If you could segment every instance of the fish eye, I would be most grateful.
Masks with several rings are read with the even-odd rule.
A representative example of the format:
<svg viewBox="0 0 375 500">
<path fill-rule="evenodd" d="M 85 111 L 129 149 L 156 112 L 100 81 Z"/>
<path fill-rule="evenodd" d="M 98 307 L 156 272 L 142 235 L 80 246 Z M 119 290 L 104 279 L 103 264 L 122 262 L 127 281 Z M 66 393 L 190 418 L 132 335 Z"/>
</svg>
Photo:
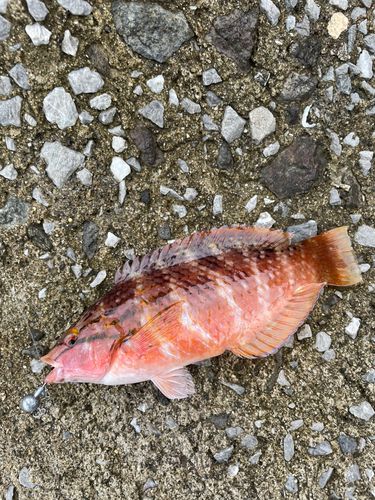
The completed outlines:
<svg viewBox="0 0 375 500">
<path fill-rule="evenodd" d="M 68 335 L 64 340 L 65 345 L 69 346 L 67 347 L 72 347 L 75 343 L 77 339 L 77 336 L 72 334 L 70 335 Z"/>
</svg>

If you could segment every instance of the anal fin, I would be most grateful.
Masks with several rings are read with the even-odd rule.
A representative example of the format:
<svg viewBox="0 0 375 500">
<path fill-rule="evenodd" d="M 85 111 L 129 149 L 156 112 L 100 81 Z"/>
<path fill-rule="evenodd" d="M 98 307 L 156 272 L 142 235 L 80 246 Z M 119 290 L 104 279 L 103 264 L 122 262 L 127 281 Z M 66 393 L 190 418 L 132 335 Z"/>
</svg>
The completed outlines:
<svg viewBox="0 0 375 500">
<path fill-rule="evenodd" d="M 281 311 L 275 308 L 275 317 L 260 331 L 247 343 L 232 347 L 230 351 L 239 356 L 249 358 L 265 357 L 276 352 L 303 323 L 314 306 L 325 283 L 315 283 L 298 287 L 287 301 Z"/>
<path fill-rule="evenodd" d="M 195 393 L 195 386 L 191 375 L 186 368 L 178 368 L 153 378 L 151 380 L 162 393 L 169 399 L 183 399 Z"/>
</svg>

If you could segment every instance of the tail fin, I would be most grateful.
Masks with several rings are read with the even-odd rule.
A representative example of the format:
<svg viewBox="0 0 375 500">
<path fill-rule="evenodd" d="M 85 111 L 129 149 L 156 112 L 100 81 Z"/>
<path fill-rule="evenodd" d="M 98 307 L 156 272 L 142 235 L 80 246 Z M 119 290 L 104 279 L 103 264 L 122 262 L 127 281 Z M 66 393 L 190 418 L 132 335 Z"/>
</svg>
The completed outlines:
<svg viewBox="0 0 375 500">
<path fill-rule="evenodd" d="M 339 227 L 302 242 L 303 249 L 307 251 L 315 262 L 319 271 L 322 282 L 336 286 L 348 286 L 356 284 L 362 281 L 361 273 L 355 257 L 347 231 L 347 227 Z"/>
</svg>

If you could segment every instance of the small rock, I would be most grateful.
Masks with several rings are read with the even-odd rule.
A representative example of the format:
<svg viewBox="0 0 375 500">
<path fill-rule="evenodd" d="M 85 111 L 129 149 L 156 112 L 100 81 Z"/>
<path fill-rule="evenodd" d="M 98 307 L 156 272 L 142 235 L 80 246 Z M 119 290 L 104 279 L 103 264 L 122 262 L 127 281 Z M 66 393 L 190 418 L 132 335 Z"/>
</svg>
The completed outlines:
<svg viewBox="0 0 375 500">
<path fill-rule="evenodd" d="M 292 459 L 294 455 L 295 450 L 294 449 L 294 440 L 292 435 L 291 434 L 287 434 L 284 438 L 283 444 L 284 450 L 284 458 L 286 462 L 290 462 Z"/>
<path fill-rule="evenodd" d="M 228 462 L 231 457 L 232 456 L 234 447 L 232 446 L 229 447 L 224 449 L 218 452 L 213 455 L 216 462 L 220 463 L 220 464 Z"/>
<path fill-rule="evenodd" d="M 324 430 L 324 424 L 321 422 L 313 422 L 311 426 L 311 430 L 315 432 L 320 432 Z"/>
<path fill-rule="evenodd" d="M 277 141 L 264 148 L 263 153 L 264 157 L 268 157 L 273 156 L 278 153 L 278 152 L 280 148 L 280 143 Z"/>
<path fill-rule="evenodd" d="M 92 183 L 93 175 L 92 174 L 88 169 L 84 168 L 83 169 L 79 171 L 78 170 L 77 177 L 84 186 L 89 187 L 93 184 Z"/>
<path fill-rule="evenodd" d="M 218 152 L 217 161 L 216 163 L 218 168 L 228 170 L 226 169 L 231 169 L 233 166 L 233 158 L 230 147 L 229 146 L 226 142 L 223 142 L 220 147 Z"/>
<path fill-rule="evenodd" d="M 260 7 L 265 13 L 268 19 L 273 26 L 276 26 L 278 23 L 280 15 L 280 11 L 278 7 L 274 4 L 272 0 L 260 0 Z"/>
<path fill-rule="evenodd" d="M 0 101 L 0 126 L 11 126 L 13 125 L 17 127 L 21 127 L 21 121 L 20 112 L 21 114 L 22 97 L 17 96 L 7 100 Z"/>
<path fill-rule="evenodd" d="M 277 155 L 275 159 L 263 169 L 261 176 L 264 183 L 268 188 L 280 198 L 291 197 L 309 191 L 322 174 L 324 170 L 327 160 L 326 153 L 321 142 L 317 142 L 313 139 L 307 136 L 301 136 L 296 138 L 292 144 Z"/>
<path fill-rule="evenodd" d="M 104 47 L 100 44 L 94 43 L 87 48 L 86 53 L 90 61 L 92 66 L 100 73 L 105 76 L 111 76 L 111 68 L 108 60 L 108 56 L 106 51 Z"/>
<path fill-rule="evenodd" d="M 49 12 L 44 3 L 40 0 L 26 0 L 28 10 L 30 14 L 34 19 L 36 21 L 43 21 L 47 16 Z"/>
<path fill-rule="evenodd" d="M 338 39 L 343 32 L 347 30 L 349 24 L 349 20 L 348 19 L 344 14 L 340 12 L 335 12 L 331 17 L 328 24 L 327 29 L 330 36 L 334 39 Z"/>
<path fill-rule="evenodd" d="M 214 196 L 213 205 L 213 215 L 216 216 L 222 214 L 223 210 L 223 206 L 222 203 L 223 199 L 222 195 L 217 194 Z"/>
<path fill-rule="evenodd" d="M 334 470 L 331 466 L 327 470 L 323 471 L 318 480 L 319 487 L 322 489 L 324 489 L 331 477 Z"/>
<path fill-rule="evenodd" d="M 93 288 L 97 287 L 99 285 L 105 280 L 106 276 L 107 275 L 105 270 L 99 271 L 95 278 L 90 284 L 90 287 Z"/>
<path fill-rule="evenodd" d="M 373 33 L 364 37 L 364 41 L 367 48 L 369 50 L 373 53 L 375 53 L 375 34 Z"/>
<path fill-rule="evenodd" d="M 246 449 L 249 450 L 254 450 L 258 445 L 258 439 L 253 435 L 246 434 L 246 435 L 242 437 L 240 444 L 241 447 Z"/>
<path fill-rule="evenodd" d="M 277 378 L 277 382 L 280 386 L 285 387 L 290 387 L 291 385 L 289 381 L 286 377 L 284 370 L 282 368 L 279 373 Z"/>
<path fill-rule="evenodd" d="M 150 489 L 157 488 L 157 484 L 154 480 L 150 479 L 148 479 L 145 483 L 143 487 L 143 492 L 145 492 Z"/>
<path fill-rule="evenodd" d="M 129 165 L 120 157 L 113 157 L 112 160 L 110 168 L 112 173 L 114 177 L 117 182 L 120 182 L 131 173 L 131 169 Z"/>
<path fill-rule="evenodd" d="M 219 129 L 219 127 L 212 119 L 208 114 L 204 114 L 202 117 L 202 121 L 205 129 L 211 131 L 218 131 Z"/>
<path fill-rule="evenodd" d="M 314 22 L 318 20 L 320 16 L 320 6 L 314 1 L 316 0 L 306 0 L 305 9 L 305 11 L 308 16 L 310 20 Z"/>
<path fill-rule="evenodd" d="M 214 45 L 217 49 L 220 52 L 234 61 L 240 71 L 246 72 L 250 71 L 252 65 L 251 58 L 256 45 L 257 39 L 258 18 L 259 16 L 257 8 L 253 8 L 245 12 L 243 12 L 237 9 L 225 16 L 220 16 L 215 19 L 212 30 L 207 37 L 208 41 Z"/>
<path fill-rule="evenodd" d="M 38 186 L 33 189 L 32 194 L 33 199 L 42 205 L 46 207 L 50 206 L 49 205 L 41 189 Z"/>
<path fill-rule="evenodd" d="M 89 103 L 91 108 L 102 111 L 103 110 L 105 110 L 111 106 L 112 100 L 111 96 L 109 94 L 105 93 L 90 99 Z"/>
<path fill-rule="evenodd" d="M 124 151 L 127 148 L 127 144 L 124 138 L 116 136 L 115 135 L 112 139 L 112 148 L 116 153 L 120 153 Z"/>
<path fill-rule="evenodd" d="M 94 222 L 90 221 L 86 221 L 83 225 L 83 240 L 82 247 L 85 254 L 89 260 L 93 258 L 97 250 L 98 246 L 99 228 Z"/>
<path fill-rule="evenodd" d="M 346 481 L 350 483 L 357 481 L 359 481 L 361 478 L 359 467 L 357 464 L 352 464 L 347 468 L 346 475 Z"/>
<path fill-rule="evenodd" d="M 49 30 L 42 25 L 38 23 L 34 23 L 25 27 L 26 32 L 35 46 L 46 45 L 49 43 L 50 38 L 52 34 Z"/>
<path fill-rule="evenodd" d="M 292 44 L 290 51 L 293 56 L 303 65 L 306 67 L 315 67 L 321 54 L 321 42 L 319 38 L 310 36 L 303 39 L 296 43 Z"/>
<path fill-rule="evenodd" d="M 330 335 L 323 331 L 317 333 L 315 347 L 316 348 L 318 352 L 322 352 L 322 353 L 326 351 L 330 348 L 331 342 L 332 340 Z"/>
<path fill-rule="evenodd" d="M 79 69 L 71 71 L 68 75 L 68 79 L 73 91 L 75 95 L 79 95 L 83 93 L 94 93 L 100 90 L 104 86 L 104 81 L 100 74 L 94 71 L 87 67 L 84 67 Z"/>
<path fill-rule="evenodd" d="M 141 161 L 150 166 L 158 166 L 162 162 L 164 158 L 163 154 L 157 145 L 155 137 L 152 131 L 145 127 L 140 124 L 130 131 L 130 136 L 141 153 Z"/>
<path fill-rule="evenodd" d="M 201 112 L 201 106 L 197 103 L 188 98 L 183 98 L 180 104 L 184 111 L 190 114 L 196 114 Z"/>
<path fill-rule="evenodd" d="M 342 201 L 339 193 L 337 189 L 336 188 L 332 188 L 330 191 L 330 196 L 329 201 L 330 205 L 335 206 L 340 206 L 342 203 Z"/>
<path fill-rule="evenodd" d="M 158 235 L 160 239 L 166 240 L 170 240 L 171 238 L 171 230 L 169 224 L 166 222 L 162 222 L 158 229 Z"/>
<path fill-rule="evenodd" d="M 268 229 L 272 227 L 275 223 L 276 222 L 268 212 L 261 212 L 258 219 L 254 225 L 255 227 L 266 228 Z"/>
<path fill-rule="evenodd" d="M 174 214 L 175 214 L 180 218 L 182 218 L 186 216 L 187 214 L 187 210 L 185 206 L 177 204 L 173 204 L 172 206 L 172 210 Z"/>
<path fill-rule="evenodd" d="M 318 82 L 317 78 L 310 75 L 301 74 L 293 72 L 289 75 L 285 81 L 283 88 L 280 94 L 280 99 L 287 102 L 294 101 L 303 101 L 309 98 L 313 94 L 316 89 L 317 83 Z"/>
<path fill-rule="evenodd" d="M 91 123 L 94 119 L 94 116 L 92 115 L 88 112 L 84 110 L 79 114 L 79 118 L 82 124 L 87 125 Z"/>
<path fill-rule="evenodd" d="M 288 226 L 287 231 L 293 234 L 292 242 L 293 244 L 299 242 L 303 240 L 317 235 L 317 224 L 315 220 L 311 220 L 300 225 Z"/>
<path fill-rule="evenodd" d="M 307 338 L 311 338 L 312 337 L 312 333 L 310 325 L 306 324 L 297 332 L 297 338 L 299 341 L 303 340 Z"/>
<path fill-rule="evenodd" d="M 76 56 L 78 50 L 79 42 L 78 38 L 74 37 L 69 30 L 65 30 L 64 35 L 61 46 L 62 50 L 65 54 L 70 55 L 74 57 Z"/>
<path fill-rule="evenodd" d="M 51 123 L 56 123 L 59 128 L 62 129 L 68 128 L 74 125 L 78 118 L 78 113 L 74 102 L 70 94 L 61 87 L 56 87 L 43 99 L 43 110 L 47 120 Z"/>
<path fill-rule="evenodd" d="M 372 227 L 367 225 L 361 225 L 358 229 L 356 233 L 354 238 L 357 243 L 363 246 L 371 247 L 375 248 L 375 228 Z"/>
<path fill-rule="evenodd" d="M 53 142 L 45 142 L 42 148 L 40 155 L 46 162 L 47 164 L 46 172 L 49 178 L 50 178 L 57 188 L 61 188 L 76 170 L 83 165 L 85 159 L 84 155 L 78 152 L 64 146 L 60 142 L 57 141 Z"/>
<path fill-rule="evenodd" d="M 222 80 L 220 76 L 215 68 L 211 68 L 207 70 L 206 70 L 202 73 L 202 77 L 203 85 L 207 86 L 218 83 L 222 82 Z"/>
<path fill-rule="evenodd" d="M 276 122 L 275 118 L 271 112 L 265 107 L 261 106 L 252 110 L 249 114 L 249 121 L 251 134 L 252 138 L 257 144 L 261 142 L 264 138 L 276 131 Z"/>
<path fill-rule="evenodd" d="M 331 445 L 328 441 L 322 441 L 322 442 L 317 444 L 317 445 L 308 448 L 308 453 L 312 456 L 325 456 L 329 455 L 334 452 L 333 451 Z"/>
<path fill-rule="evenodd" d="M 241 396 L 245 393 L 245 389 L 244 387 L 234 383 L 230 383 L 225 381 L 221 381 L 222 384 L 227 387 L 234 391 L 237 394 Z"/>
<path fill-rule="evenodd" d="M 222 99 L 217 96 L 214 92 L 210 91 L 208 91 L 206 95 L 206 100 L 208 105 L 213 108 L 218 106 L 223 102 Z"/>
<path fill-rule="evenodd" d="M 9 74 L 16 84 L 21 88 L 25 90 L 29 90 L 30 88 L 28 75 L 26 69 L 22 63 L 18 63 L 9 70 Z"/>
<path fill-rule="evenodd" d="M 186 188 L 185 192 L 183 196 L 185 200 L 190 202 L 194 200 L 197 197 L 198 193 L 196 189 L 187 187 L 189 188 Z"/>
<path fill-rule="evenodd" d="M 185 160 L 179 159 L 178 158 L 177 163 L 180 169 L 183 173 L 189 173 L 189 167 Z"/>
<path fill-rule="evenodd" d="M 234 439 L 238 437 L 243 433 L 243 429 L 242 428 L 237 426 L 238 427 L 229 427 L 225 429 L 227 435 L 229 439 Z"/>
<path fill-rule="evenodd" d="M 127 192 L 126 187 L 125 180 L 122 180 L 119 184 L 119 190 L 118 197 L 119 205 L 122 206 L 124 202 L 126 195 Z"/>
<path fill-rule="evenodd" d="M 169 92 L 169 104 L 173 106 L 178 106 L 179 104 L 179 100 L 175 90 L 174 89 L 170 89 Z"/>
<path fill-rule="evenodd" d="M 152 92 L 159 94 L 161 93 L 164 87 L 164 79 L 163 75 L 157 75 L 157 76 L 153 78 L 148 80 L 146 83 Z"/>
<path fill-rule="evenodd" d="M 348 436 L 345 434 L 340 434 L 339 438 L 338 439 L 338 443 L 343 454 L 348 455 L 354 454 L 357 450 L 357 445 L 358 447 L 357 441 L 355 438 Z"/>
<path fill-rule="evenodd" d="M 163 129 L 164 123 L 164 106 L 160 101 L 154 100 L 147 105 L 142 108 L 138 111 L 142 116 L 146 118 L 159 127 Z"/>
<path fill-rule="evenodd" d="M 22 410 L 28 413 L 33 413 L 37 410 L 39 406 L 39 402 L 37 398 L 33 394 L 29 394 L 22 398 L 20 406 Z M 32 483 L 27 479 L 29 478 L 29 472 L 27 468 L 22 468 L 19 474 L 19 481 L 21 485 L 27 488 L 33 488 L 37 486 Z"/>
<path fill-rule="evenodd" d="M 285 489 L 290 493 L 295 494 L 293 493 L 298 493 L 298 483 L 296 479 L 293 475 L 289 474 L 287 480 L 285 484 Z"/>
<path fill-rule="evenodd" d="M 255 195 L 254 196 L 250 198 L 248 202 L 247 202 L 245 206 L 245 210 L 249 213 L 253 211 L 256 207 L 257 205 L 258 197 L 259 196 Z"/>
<path fill-rule="evenodd" d="M 367 79 L 371 79 L 373 76 L 373 63 L 372 58 L 369 53 L 365 48 L 361 53 L 357 61 L 356 65 L 360 73 L 361 78 Z"/>
<path fill-rule="evenodd" d="M 225 140 L 230 144 L 241 136 L 246 122 L 231 106 L 226 106 L 223 118 L 221 125 L 221 133 Z"/>
<path fill-rule="evenodd" d="M 117 107 L 113 107 L 109 109 L 101 112 L 98 118 L 101 123 L 105 125 L 109 125 L 112 122 L 117 111 Z"/>
<path fill-rule="evenodd" d="M 123 37 L 125 42 L 137 53 L 147 58 L 162 63 L 171 57 L 181 46 L 185 42 L 191 39 L 194 35 L 187 22 L 185 17 L 182 12 L 176 11 L 173 12 L 165 9 L 156 3 L 131 2 L 127 2 L 123 0 L 114 0 L 112 3 L 112 12 L 116 28 L 119 34 Z"/>
<path fill-rule="evenodd" d="M 25 224 L 27 220 L 28 214 L 28 205 L 22 200 L 13 196 L 9 196 L 4 206 L 0 210 L 0 226 L 2 226 L 6 229 L 19 225 Z"/>
<path fill-rule="evenodd" d="M 83 0 L 57 0 L 58 3 L 65 9 L 69 11 L 72 15 L 86 16 L 90 15 L 92 11 L 92 7 L 87 1 Z"/>
<path fill-rule="evenodd" d="M 1 170 L 0 171 L 0 176 L 1 176 L 9 180 L 14 180 L 17 178 L 18 174 L 17 170 L 14 168 L 13 164 L 8 164 Z"/>
<path fill-rule="evenodd" d="M 351 320 L 349 323 L 346 327 L 345 329 L 345 333 L 354 340 L 357 336 L 360 326 L 361 322 L 360 318 L 354 317 L 353 316 Z"/>
<path fill-rule="evenodd" d="M 290 429 L 292 431 L 296 430 L 302 427 L 304 423 L 304 421 L 302 419 L 298 419 L 291 422 Z"/>
<path fill-rule="evenodd" d="M 11 29 L 11 25 L 12 26 L 10 22 L 2 16 L 0 14 L 0 42 L 5 40 L 9 37 Z"/>
<path fill-rule="evenodd" d="M 239 465 L 235 464 L 231 465 L 228 468 L 227 474 L 229 478 L 233 478 L 234 477 L 238 474 L 239 470 Z"/>
<path fill-rule="evenodd" d="M 354 134 L 356 133 L 352 132 L 345 137 L 343 141 L 344 143 L 345 144 L 352 147 L 356 147 L 359 145 L 360 141 L 359 137 Z"/>
<path fill-rule="evenodd" d="M 7 76 L 2 76 L 1 74 L 0 79 L 0 96 L 8 96 L 12 91 L 12 84 L 10 78 Z"/>
<path fill-rule="evenodd" d="M 374 154 L 374 152 L 372 151 L 360 151 L 360 157 L 359 164 L 364 175 L 367 176 L 369 173 L 372 167 L 372 162 Z"/>
<path fill-rule="evenodd" d="M 366 401 L 365 401 L 357 405 L 351 406 L 349 409 L 350 413 L 355 416 L 355 417 L 365 421 L 368 421 L 374 416 L 375 412 L 371 404 Z"/>
<path fill-rule="evenodd" d="M 262 454 L 262 451 L 260 450 L 258 451 L 250 457 L 249 462 L 252 465 L 257 465 L 259 462 L 260 458 Z"/>
<path fill-rule="evenodd" d="M 49 237 L 45 232 L 42 224 L 33 223 L 28 226 L 27 230 L 27 234 L 32 243 L 40 249 L 47 252 L 52 251 L 53 247 L 52 243 Z"/>
</svg>

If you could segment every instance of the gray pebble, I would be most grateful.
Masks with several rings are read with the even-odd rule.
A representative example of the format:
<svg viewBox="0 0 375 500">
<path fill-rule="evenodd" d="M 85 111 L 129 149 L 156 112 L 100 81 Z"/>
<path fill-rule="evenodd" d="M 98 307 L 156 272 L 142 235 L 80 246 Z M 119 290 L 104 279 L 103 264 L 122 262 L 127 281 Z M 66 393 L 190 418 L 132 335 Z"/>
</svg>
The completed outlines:
<svg viewBox="0 0 375 500">
<path fill-rule="evenodd" d="M 375 33 L 372 33 L 372 34 L 365 36 L 364 39 L 365 44 L 368 50 L 375 54 Z"/>
<path fill-rule="evenodd" d="M 338 190 L 335 188 L 331 188 L 330 193 L 329 202 L 331 206 L 338 206 L 342 205 L 342 201 Z"/>
<path fill-rule="evenodd" d="M 39 402 L 37 398 L 32 394 L 29 394 L 22 398 L 21 403 L 20 405 L 22 410 L 28 413 L 33 413 L 37 410 L 39 406 Z"/>
<path fill-rule="evenodd" d="M 51 123 L 55 123 L 62 130 L 74 126 L 78 118 L 78 114 L 76 106 L 70 94 L 62 87 L 56 87 L 43 99 L 43 110 L 47 120 Z"/>
<path fill-rule="evenodd" d="M 260 7 L 265 13 L 268 19 L 273 26 L 276 26 L 278 23 L 280 15 L 280 11 L 278 7 L 276 6 L 272 0 L 260 0 Z"/>
<path fill-rule="evenodd" d="M 331 445 L 328 441 L 322 441 L 316 445 L 308 448 L 308 451 L 309 455 L 314 456 L 325 456 L 329 455 L 334 452 L 333 451 Z"/>
<path fill-rule="evenodd" d="M 98 246 L 99 228 L 94 222 L 90 221 L 86 221 L 83 225 L 83 234 L 82 247 L 85 254 L 89 260 L 93 258 L 97 250 Z"/>
<path fill-rule="evenodd" d="M 142 108 L 138 111 L 141 115 L 162 129 L 164 126 L 164 106 L 160 101 L 154 100 L 147 105 Z"/>
<path fill-rule="evenodd" d="M 363 246 L 365 246 L 375 248 L 375 228 L 372 227 L 367 225 L 361 225 L 358 229 L 356 233 L 354 238 L 357 243 Z"/>
<path fill-rule="evenodd" d="M 367 79 L 371 79 L 373 76 L 373 63 L 372 58 L 369 53 L 365 48 L 361 53 L 357 61 L 356 65 L 359 70 L 360 70 L 360 74 L 361 78 Z"/>
<path fill-rule="evenodd" d="M 45 142 L 41 150 L 40 156 L 46 161 L 47 165 L 46 171 L 49 178 L 50 178 L 57 188 L 61 188 L 66 183 L 69 178 L 77 169 L 83 165 L 85 158 L 83 154 L 64 146 L 60 142 L 56 141 L 54 142 Z"/>
<path fill-rule="evenodd" d="M 327 351 L 330 347 L 332 340 L 330 335 L 323 331 L 317 333 L 316 338 L 315 348 L 316 348 L 318 352 L 323 352 Z"/>
<path fill-rule="evenodd" d="M 245 389 L 244 387 L 239 385 L 240 384 L 230 383 L 225 381 L 221 381 L 222 385 L 223 385 L 229 388 L 241 396 L 245 393 Z"/>
<path fill-rule="evenodd" d="M 323 471 L 318 480 L 319 487 L 322 489 L 324 489 L 331 477 L 334 470 L 331 466 L 327 470 Z"/>
<path fill-rule="evenodd" d="M 112 3 L 112 12 L 116 28 L 119 34 L 123 37 L 125 42 L 136 52 L 147 58 L 162 63 L 171 57 L 181 46 L 185 42 L 194 36 L 193 32 L 190 28 L 183 13 L 178 11 L 173 12 L 165 9 L 156 3 L 138 2 L 127 2 L 123 0 L 114 0 Z"/>
<path fill-rule="evenodd" d="M 227 435 L 229 439 L 234 439 L 238 437 L 243 433 L 243 429 L 241 427 L 237 426 L 238 427 L 229 427 L 225 429 L 226 435 Z"/>
<path fill-rule="evenodd" d="M 186 161 L 178 158 L 177 163 L 180 169 L 183 173 L 189 173 L 189 167 Z"/>
<path fill-rule="evenodd" d="M 201 106 L 197 103 L 188 98 L 183 98 L 180 103 L 181 107 L 185 110 L 184 111 L 190 114 L 197 114 L 201 112 Z"/>
<path fill-rule="evenodd" d="M 94 119 L 94 118 L 95 117 L 85 110 L 79 114 L 79 118 L 82 124 L 87 125 L 91 123 Z"/>
<path fill-rule="evenodd" d="M 104 83 L 103 79 L 99 73 L 87 67 L 84 67 L 79 69 L 71 71 L 68 75 L 68 79 L 73 91 L 76 96 L 83 93 L 95 93 L 103 87 Z"/>
<path fill-rule="evenodd" d="M 4 168 L 0 170 L 0 176 L 1 176 L 8 180 L 14 180 L 16 179 L 18 174 L 16 169 L 14 168 L 13 164 L 9 164 L 4 167 Z"/>
<path fill-rule="evenodd" d="M 92 173 L 87 169 L 85 168 L 77 172 L 77 177 L 84 186 L 90 187 L 92 184 L 92 177 L 93 179 Z"/>
<path fill-rule="evenodd" d="M 262 452 L 263 451 L 259 450 L 249 458 L 249 463 L 252 465 L 257 465 L 259 462 L 260 458 L 262 454 Z"/>
<path fill-rule="evenodd" d="M 49 236 L 45 232 L 42 224 L 32 223 L 27 228 L 27 235 L 31 242 L 38 248 L 44 251 L 48 252 L 52 250 L 53 246 Z"/>
<path fill-rule="evenodd" d="M 179 104 L 179 100 L 175 90 L 174 89 L 170 89 L 169 92 L 169 104 L 173 106 L 178 106 Z"/>
<path fill-rule="evenodd" d="M 21 88 L 25 90 L 29 90 L 30 88 L 28 75 L 25 67 L 22 63 L 18 63 L 9 70 L 9 74 L 16 84 Z"/>
<path fill-rule="evenodd" d="M 302 340 L 307 338 L 311 338 L 312 337 L 312 333 L 310 325 L 306 324 L 297 332 L 297 338 L 298 340 Z"/>
<path fill-rule="evenodd" d="M 317 235 L 317 224 L 315 220 L 311 220 L 301 224 L 287 227 L 287 231 L 293 234 L 292 243 L 296 243 L 306 239 Z"/>
<path fill-rule="evenodd" d="M 38 23 L 34 23 L 25 27 L 26 32 L 35 46 L 46 45 L 48 44 L 52 33 L 46 28 L 42 25 Z"/>
<path fill-rule="evenodd" d="M 44 3 L 40 0 L 26 0 L 28 10 L 30 14 L 34 19 L 36 21 L 43 21 L 47 16 L 49 12 L 47 8 Z"/>
<path fill-rule="evenodd" d="M 49 205 L 48 201 L 46 199 L 41 189 L 37 186 L 33 189 L 32 194 L 33 199 L 42 205 L 46 207 L 50 206 Z"/>
<path fill-rule="evenodd" d="M 216 163 L 218 168 L 227 170 L 232 168 L 233 166 L 233 158 L 230 147 L 229 146 L 226 142 L 224 142 L 220 145 L 219 149 Z"/>
<path fill-rule="evenodd" d="M 207 103 L 210 107 L 215 107 L 219 106 L 222 102 L 222 99 L 215 94 L 214 92 L 210 91 L 208 91 L 206 95 L 206 99 Z"/>
<path fill-rule="evenodd" d="M 6 19 L 2 16 L 0 14 L 0 42 L 5 40 L 9 37 L 11 29 L 11 23 Z"/>
<path fill-rule="evenodd" d="M 87 1 L 83 0 L 57 0 L 57 1 L 64 9 L 68 10 L 71 14 L 75 15 L 84 16 L 90 15 L 92 11 L 92 7 Z"/>
<path fill-rule="evenodd" d="M 218 131 L 219 129 L 219 127 L 212 119 L 208 114 L 204 114 L 202 117 L 202 119 L 203 125 L 206 130 L 213 131 Z"/>
<path fill-rule="evenodd" d="M 7 8 L 7 7 L 9 0 L 0 0 L 0 14 L 6 14 Z"/>
<path fill-rule="evenodd" d="M 213 455 L 216 462 L 220 463 L 224 463 L 228 462 L 231 457 L 232 456 L 234 447 L 232 446 L 229 447 L 224 449 L 218 452 Z"/>
<path fill-rule="evenodd" d="M 264 157 L 269 158 L 267 157 L 273 156 L 277 154 L 280 148 L 280 143 L 277 141 L 273 143 L 264 148 L 263 152 L 262 152 Z"/>
<path fill-rule="evenodd" d="M 286 462 L 290 462 L 292 459 L 294 455 L 295 450 L 294 447 L 294 441 L 293 437 L 289 432 L 284 438 L 283 442 L 284 454 L 284 458 Z"/>
<path fill-rule="evenodd" d="M 102 111 L 103 110 L 105 110 L 111 106 L 112 100 L 111 96 L 109 94 L 105 93 L 98 96 L 93 97 L 89 102 L 91 108 Z"/>
<path fill-rule="evenodd" d="M 124 151 L 127 147 L 127 143 L 123 137 L 115 136 L 113 136 L 112 141 L 112 148 L 115 152 L 120 153 Z"/>
<path fill-rule="evenodd" d="M 22 97 L 17 96 L 7 100 L 0 101 L 0 125 L 3 126 L 11 126 L 11 125 L 19 127 L 21 126 L 21 119 L 20 112 L 21 114 Z"/>
<path fill-rule="evenodd" d="M 298 484 L 297 480 L 294 475 L 289 474 L 287 480 L 285 484 L 285 489 L 290 493 L 295 494 L 293 493 L 298 493 Z"/>
<path fill-rule="evenodd" d="M 249 122 L 251 135 L 253 140 L 258 144 L 265 138 L 276 130 L 276 122 L 275 118 L 272 113 L 268 109 L 263 106 L 253 109 L 249 114 Z"/>
<path fill-rule="evenodd" d="M 354 438 L 345 434 L 341 434 L 338 438 L 338 443 L 343 454 L 347 455 L 354 454 L 357 450 L 357 440 Z"/>
<path fill-rule="evenodd" d="M 258 445 L 258 439 L 253 435 L 245 434 L 247 435 L 243 436 L 240 442 L 240 446 L 248 450 L 254 450 Z"/>
<path fill-rule="evenodd" d="M 163 75 L 160 74 L 153 78 L 149 79 L 146 83 L 152 92 L 159 94 L 163 91 L 165 81 Z"/>
<path fill-rule="evenodd" d="M 320 16 L 320 6 L 314 1 L 316 0 L 306 0 L 305 9 L 305 11 L 308 16 L 310 20 L 314 22 L 318 20 Z"/>
<path fill-rule="evenodd" d="M 197 197 L 198 193 L 196 189 L 187 187 L 189 188 L 186 188 L 185 192 L 183 196 L 186 201 L 190 202 L 194 200 Z"/>
<path fill-rule="evenodd" d="M 242 135 L 246 121 L 230 106 L 226 106 L 223 118 L 221 125 L 221 133 L 225 140 L 229 143 L 231 143 L 237 139 Z"/>
<path fill-rule="evenodd" d="M 12 86 L 10 78 L 7 76 L 0 75 L 0 96 L 8 96 L 12 91 Z"/>
<path fill-rule="evenodd" d="M 255 195 L 249 199 L 245 206 L 245 210 L 249 213 L 253 211 L 256 207 L 257 205 L 258 197 L 259 196 Z"/>
<path fill-rule="evenodd" d="M 203 85 L 208 86 L 212 84 L 214 84 L 222 82 L 222 80 L 220 76 L 215 68 L 211 68 L 207 70 L 206 70 L 202 73 L 202 77 Z"/>
<path fill-rule="evenodd" d="M 182 218 L 186 216 L 187 214 L 187 210 L 185 206 L 177 204 L 173 204 L 172 206 L 172 210 L 174 214 L 175 214 L 180 218 Z"/>
<path fill-rule="evenodd" d="M 15 488 L 13 484 L 10 484 L 7 489 L 5 493 L 5 500 L 16 500 L 15 493 Z M 0 0 L 0 7 L 1 5 L 1 1 L 3 0 Z"/>
<path fill-rule="evenodd" d="M 13 196 L 9 196 L 5 204 L 0 210 L 0 226 L 3 226 L 5 229 L 13 227 L 17 225 L 21 225 L 26 223 L 28 215 L 28 204 L 22 200 Z"/>
<path fill-rule="evenodd" d="M 363 375 L 362 378 L 365 382 L 370 383 L 375 383 L 375 369 L 371 369 Z"/>
<path fill-rule="evenodd" d="M 213 215 L 216 216 L 222 214 L 223 210 L 223 199 L 222 195 L 217 194 L 214 196 L 213 205 Z"/>
<path fill-rule="evenodd" d="M 369 402 L 365 401 L 364 401 L 360 403 L 361 404 L 351 406 L 348 411 L 355 417 L 365 421 L 368 421 L 374 416 L 375 412 L 373 408 Z"/>
<path fill-rule="evenodd" d="M 64 35 L 61 46 L 62 50 L 65 54 L 70 55 L 74 57 L 76 56 L 78 50 L 79 42 L 78 38 L 74 37 L 69 30 L 65 30 Z"/>
<path fill-rule="evenodd" d="M 360 480 L 361 478 L 359 467 L 357 464 L 352 464 L 347 468 L 345 476 L 347 482 L 352 483 Z"/>
<path fill-rule="evenodd" d="M 117 108 L 115 107 L 110 108 L 110 109 L 103 111 L 100 113 L 98 118 L 101 123 L 105 125 L 112 123 L 117 111 Z"/>
</svg>

